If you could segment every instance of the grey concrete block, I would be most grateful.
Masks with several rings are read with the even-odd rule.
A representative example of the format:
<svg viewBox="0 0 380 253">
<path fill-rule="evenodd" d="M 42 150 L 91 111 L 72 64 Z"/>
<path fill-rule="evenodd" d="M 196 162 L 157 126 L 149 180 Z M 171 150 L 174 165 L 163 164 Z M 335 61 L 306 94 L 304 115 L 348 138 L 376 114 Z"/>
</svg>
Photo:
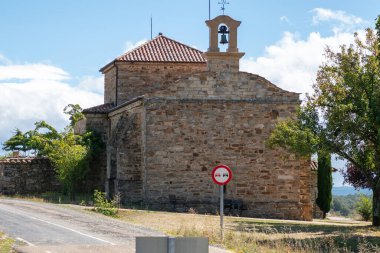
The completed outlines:
<svg viewBox="0 0 380 253">
<path fill-rule="evenodd" d="M 136 253 L 209 253 L 209 247 L 208 238 L 195 237 L 181 238 L 156 237 L 155 237 L 136 237 Z"/>
<path fill-rule="evenodd" d="M 209 251 L 209 245 L 208 238 L 198 237 L 186 237 L 184 238 L 176 238 L 175 243 L 175 253 L 208 253 Z"/>
<path fill-rule="evenodd" d="M 137 237 L 136 240 L 136 253 L 168 253 L 168 238 L 166 237 Z"/>
</svg>

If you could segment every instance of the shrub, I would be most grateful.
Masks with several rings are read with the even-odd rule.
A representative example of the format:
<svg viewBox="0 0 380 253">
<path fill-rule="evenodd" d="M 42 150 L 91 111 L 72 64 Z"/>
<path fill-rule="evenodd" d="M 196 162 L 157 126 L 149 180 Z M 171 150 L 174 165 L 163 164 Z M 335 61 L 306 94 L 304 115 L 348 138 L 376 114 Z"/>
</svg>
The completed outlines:
<svg viewBox="0 0 380 253">
<path fill-rule="evenodd" d="M 372 202 L 370 198 L 364 195 L 361 195 L 356 205 L 356 210 L 361 217 L 366 221 L 370 221 L 372 217 Z"/>
<path fill-rule="evenodd" d="M 107 200 L 105 193 L 97 190 L 95 190 L 94 193 L 94 209 L 95 211 L 103 214 L 109 216 L 116 216 L 117 212 L 118 214 L 118 209 L 116 203 L 112 202 L 114 201 Z"/>
<path fill-rule="evenodd" d="M 333 204 L 332 208 L 335 212 L 339 212 L 340 215 L 345 216 L 349 216 L 349 215 L 351 211 L 350 207 L 352 204 L 351 202 L 350 204 L 346 197 L 334 197 L 333 200 Z"/>
</svg>

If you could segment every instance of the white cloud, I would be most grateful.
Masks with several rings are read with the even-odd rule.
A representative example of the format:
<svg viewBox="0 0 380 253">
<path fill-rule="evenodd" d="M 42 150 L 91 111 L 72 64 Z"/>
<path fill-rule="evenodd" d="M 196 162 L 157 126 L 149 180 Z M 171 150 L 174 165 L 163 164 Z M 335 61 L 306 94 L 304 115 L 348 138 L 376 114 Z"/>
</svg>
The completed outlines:
<svg viewBox="0 0 380 253">
<path fill-rule="evenodd" d="M 29 79 L 50 80 L 54 80 L 58 81 L 67 79 L 69 78 L 69 74 L 60 68 L 54 66 L 43 64 L 26 64 L 24 65 L 6 65 L 0 66 L 0 80 L 23 79 Z"/>
<path fill-rule="evenodd" d="M 7 64 L 5 65 L 11 64 L 11 61 L 3 55 L 1 53 L 0 55 L 0 63 Z"/>
<path fill-rule="evenodd" d="M 296 37 L 293 33 L 285 32 L 281 40 L 274 44 L 266 47 L 264 55 L 257 58 L 242 59 L 241 64 L 241 70 L 258 74 L 266 78 L 283 89 L 295 92 L 304 93 L 312 93 L 312 85 L 315 80 L 318 67 L 324 62 L 324 51 L 327 45 L 334 50 L 338 50 L 340 44 L 352 44 L 354 37 L 352 33 L 343 33 L 335 34 L 329 37 L 322 37 L 319 33 L 315 32 L 310 33 L 307 39 L 303 40 Z"/>
<path fill-rule="evenodd" d="M 281 22 L 290 23 L 290 21 L 288 17 L 286 16 L 281 16 L 280 19 Z"/>
<path fill-rule="evenodd" d="M 53 66 L 41 64 L 26 64 L 24 65 L 0 65 L 0 143 L 9 138 L 16 127 L 24 130 L 33 129 L 33 123 L 37 121 L 44 120 L 58 129 L 62 130 L 68 123 L 68 117 L 63 112 L 63 108 L 68 104 L 79 104 L 84 108 L 89 107 L 103 103 L 103 97 L 102 93 L 99 89 L 99 82 L 98 78 L 87 77 L 83 78 L 80 84 L 74 86 L 66 83 L 62 80 L 70 78 L 69 74 L 60 68 Z M 92 82 L 95 85 L 91 86 Z"/>
<path fill-rule="evenodd" d="M 330 21 L 334 20 L 347 25 L 356 25 L 361 24 L 365 22 L 362 18 L 349 14 L 343 11 L 337 10 L 339 11 L 335 11 L 328 9 L 320 8 L 316 8 L 311 11 L 315 13 L 313 17 L 313 24 L 317 24 L 321 22 L 322 21 Z"/>
<path fill-rule="evenodd" d="M 134 43 L 135 42 L 127 41 L 125 44 L 125 48 L 124 52 L 127 52 L 143 44 L 148 41 L 147 39 L 143 39 L 143 40 L 138 41 Z"/>
<path fill-rule="evenodd" d="M 82 78 L 78 86 L 79 89 L 86 91 L 93 92 L 99 94 L 103 94 L 104 90 L 104 77 L 102 76 L 103 77 L 84 76 L 86 77 Z"/>
<path fill-rule="evenodd" d="M 286 90 L 302 93 L 313 93 L 312 85 L 315 81 L 316 75 L 319 67 L 325 60 L 324 53 L 327 46 L 335 51 L 338 50 L 340 45 L 344 44 L 348 45 L 354 43 L 353 28 L 356 25 L 363 26 L 367 22 L 359 18 L 341 11 L 334 11 L 327 9 L 317 8 L 313 10 L 315 14 L 312 21 L 316 24 L 322 21 L 336 21 L 331 28 L 333 32 L 331 36 L 323 36 L 318 32 L 311 32 L 306 39 L 301 39 L 297 37 L 295 33 L 285 32 L 279 41 L 266 47 L 263 55 L 256 58 L 243 59 L 241 62 L 241 70 L 261 75 L 280 87 Z M 356 29 L 360 36 L 364 37 L 364 29 Z M 280 18 L 282 21 L 287 19 L 285 16 Z M 342 29 L 343 26 L 348 29 Z"/>
<path fill-rule="evenodd" d="M 367 21 L 361 18 L 347 13 L 343 11 L 337 10 L 339 11 L 335 11 L 328 9 L 320 8 L 316 8 L 310 11 L 314 13 L 313 20 L 313 24 L 316 25 L 320 24 L 322 22 L 329 22 L 332 27 L 332 31 L 335 33 L 348 32 L 353 32 L 353 31 L 365 28 L 371 24 Z"/>
</svg>

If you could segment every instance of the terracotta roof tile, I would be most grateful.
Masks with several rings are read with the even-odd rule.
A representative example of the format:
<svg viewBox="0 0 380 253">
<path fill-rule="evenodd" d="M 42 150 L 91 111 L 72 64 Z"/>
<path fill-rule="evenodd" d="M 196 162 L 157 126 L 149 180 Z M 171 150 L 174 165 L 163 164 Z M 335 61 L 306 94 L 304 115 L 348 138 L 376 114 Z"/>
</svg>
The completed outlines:
<svg viewBox="0 0 380 253">
<path fill-rule="evenodd" d="M 310 167 L 311 171 L 318 171 L 318 162 L 314 160 L 311 160 L 311 162 Z M 338 170 L 336 168 L 332 167 L 331 168 L 332 172 L 337 172 Z"/>
<path fill-rule="evenodd" d="M 318 169 L 318 162 L 314 160 L 311 160 L 310 169 L 313 171 L 317 171 Z"/>
<path fill-rule="evenodd" d="M 49 159 L 45 157 L 8 157 L 10 158 L 5 158 L 0 160 L 0 164 L 25 164 L 38 163 L 49 162 Z"/>
<path fill-rule="evenodd" d="M 104 104 L 96 106 L 89 108 L 83 110 L 83 113 L 96 113 L 103 114 L 107 113 L 112 109 L 115 107 L 113 103 L 108 103 Z"/>
<path fill-rule="evenodd" d="M 201 55 L 203 54 L 201 51 L 183 44 L 172 39 L 166 37 L 161 34 L 153 39 L 134 49 L 124 54 L 116 59 L 116 61 L 137 62 L 168 62 L 191 63 L 206 63 L 205 58 Z"/>
</svg>

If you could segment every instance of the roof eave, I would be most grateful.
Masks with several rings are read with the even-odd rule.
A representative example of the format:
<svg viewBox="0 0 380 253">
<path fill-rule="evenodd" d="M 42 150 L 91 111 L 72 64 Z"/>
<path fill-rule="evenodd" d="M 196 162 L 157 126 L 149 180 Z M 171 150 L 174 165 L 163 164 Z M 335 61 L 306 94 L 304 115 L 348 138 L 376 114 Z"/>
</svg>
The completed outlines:
<svg viewBox="0 0 380 253">
<path fill-rule="evenodd" d="M 140 100 L 142 100 L 146 97 L 142 96 L 138 96 L 138 97 L 133 98 L 115 107 L 108 111 L 108 114 L 113 112 L 119 109 L 136 102 Z"/>
<path fill-rule="evenodd" d="M 106 74 L 104 73 L 108 71 L 105 70 L 109 70 L 112 66 L 114 66 L 117 61 L 117 59 L 114 60 L 107 64 L 105 66 L 100 69 L 99 68 L 99 72 L 101 72 L 102 74 Z"/>
<path fill-rule="evenodd" d="M 86 115 L 103 115 L 108 114 L 108 110 L 107 112 L 91 112 L 83 111 L 82 113 Z"/>
<path fill-rule="evenodd" d="M 118 63 L 124 64 L 128 64 L 145 63 L 168 63 L 187 64 L 207 64 L 207 61 L 201 62 L 195 62 L 177 61 L 127 61 L 115 59 L 115 60 L 109 63 L 100 69 L 99 72 L 103 73 L 104 74 L 110 69 Z"/>
</svg>

